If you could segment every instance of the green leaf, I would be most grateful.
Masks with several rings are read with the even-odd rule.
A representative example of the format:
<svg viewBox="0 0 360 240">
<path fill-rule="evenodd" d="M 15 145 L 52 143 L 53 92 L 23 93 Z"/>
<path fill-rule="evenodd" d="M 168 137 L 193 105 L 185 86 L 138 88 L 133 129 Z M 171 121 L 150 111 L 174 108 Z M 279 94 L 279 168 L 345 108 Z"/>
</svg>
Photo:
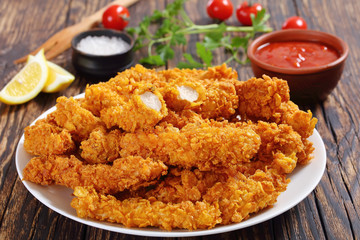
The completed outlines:
<svg viewBox="0 0 360 240">
<path fill-rule="evenodd" d="M 248 42 L 248 38 L 244 38 L 236 36 L 237 37 L 232 38 L 231 40 L 231 44 L 234 48 L 238 48 L 247 46 Z"/>
<path fill-rule="evenodd" d="M 137 27 L 128 27 L 130 28 L 126 28 L 127 33 L 131 35 L 131 36 L 135 36 L 135 34 L 136 34 L 141 30 Z"/>
<path fill-rule="evenodd" d="M 207 36 L 205 36 L 204 39 L 203 44 L 206 49 L 213 50 L 221 46 L 221 43 L 219 41 L 215 40 L 214 39 Z"/>
<path fill-rule="evenodd" d="M 211 32 L 206 34 L 205 36 L 208 38 L 213 40 L 214 41 L 220 41 L 222 39 L 223 35 L 226 31 L 226 24 L 224 23 L 220 23 L 218 27 Z"/>
<path fill-rule="evenodd" d="M 142 64 L 147 64 L 152 65 L 161 66 L 165 65 L 165 63 L 161 58 L 159 55 L 153 55 L 146 57 L 142 59 L 141 58 L 139 62 Z"/>
<path fill-rule="evenodd" d="M 184 58 L 188 61 L 186 62 L 179 62 L 177 66 L 179 68 L 203 68 L 203 64 L 193 59 L 192 55 L 188 54 L 189 53 L 185 53 L 183 54 Z"/>
<path fill-rule="evenodd" d="M 260 10 L 262 11 L 258 11 L 256 16 L 256 18 L 254 14 L 250 14 L 250 15 L 252 22 L 253 26 L 259 25 L 262 24 L 262 19 L 264 18 L 266 10 L 264 9 Z"/>
<path fill-rule="evenodd" d="M 161 25 L 155 33 L 154 36 L 154 38 L 161 38 L 165 36 L 169 33 L 171 32 L 170 27 L 171 27 L 171 23 L 169 19 L 164 19 Z"/>
<path fill-rule="evenodd" d="M 175 54 L 173 49 L 168 45 L 158 45 L 156 48 L 156 52 L 161 58 L 164 62 L 169 61 L 167 60 L 172 59 L 174 58 L 174 54 Z"/>
<path fill-rule="evenodd" d="M 184 8 L 183 7 L 183 6 L 186 1 L 187 0 L 175 0 L 174 2 L 167 5 L 165 11 L 168 15 L 170 17 L 172 17 L 178 15 L 179 11 Z"/>
<path fill-rule="evenodd" d="M 185 45 L 187 44 L 187 40 L 184 34 L 179 33 L 175 33 L 172 38 L 171 41 L 171 43 L 169 44 L 174 45 L 176 44 L 181 45 Z"/>
<path fill-rule="evenodd" d="M 202 43 L 198 42 L 196 44 L 196 50 L 197 54 L 201 59 L 208 67 L 211 66 L 211 61 L 212 63 L 213 56 L 211 51 L 207 49 L 206 48 Z"/>
<path fill-rule="evenodd" d="M 159 10 L 155 10 L 153 13 L 154 14 L 150 16 L 150 20 L 153 22 L 161 20 L 163 17 L 164 19 L 164 14 L 160 11 Z"/>
</svg>

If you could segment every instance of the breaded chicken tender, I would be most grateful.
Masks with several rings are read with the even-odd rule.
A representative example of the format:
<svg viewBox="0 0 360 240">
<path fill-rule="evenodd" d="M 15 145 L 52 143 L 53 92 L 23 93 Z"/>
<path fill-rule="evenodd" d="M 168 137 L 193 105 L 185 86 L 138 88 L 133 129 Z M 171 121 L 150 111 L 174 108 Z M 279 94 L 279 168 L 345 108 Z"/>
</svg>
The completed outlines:
<svg viewBox="0 0 360 240">
<path fill-rule="evenodd" d="M 150 185 L 154 180 L 167 173 L 167 167 L 161 162 L 152 160 L 148 158 L 144 159 L 140 157 L 132 156 L 125 158 L 120 158 L 114 161 L 112 165 L 103 164 L 89 165 L 85 164 L 74 156 L 72 154 L 70 157 L 64 156 L 42 156 L 32 158 L 23 170 L 24 174 L 24 180 L 26 180 L 43 185 L 48 185 L 53 184 L 64 185 L 73 189 L 77 186 L 93 186 L 95 190 L 101 193 L 114 193 L 128 189 L 136 189 L 140 187 Z"/>
<path fill-rule="evenodd" d="M 311 154 L 313 151 L 312 143 L 305 139 L 305 140 L 290 126 L 286 124 L 279 124 L 260 121 L 254 123 L 250 121 L 246 122 L 242 122 L 230 123 L 226 121 L 218 122 L 220 121 L 210 121 L 210 126 L 222 127 L 231 126 L 236 128 L 251 129 L 259 135 L 261 139 L 260 147 L 256 154 L 255 158 L 264 162 L 272 163 L 275 160 L 283 163 L 278 166 L 279 172 L 291 173 L 298 162 L 302 164 L 308 162 L 312 158 Z"/>
<path fill-rule="evenodd" d="M 303 138 L 307 138 L 312 135 L 313 131 L 317 122 L 317 119 L 312 117 L 311 111 L 306 112 L 299 110 L 298 106 L 291 101 L 290 100 L 289 88 L 286 81 L 276 78 L 277 77 L 271 78 L 265 75 L 261 78 L 252 78 L 246 81 L 238 82 L 236 84 L 237 93 L 239 98 L 239 105 L 238 112 L 243 119 L 258 120 L 265 120 L 274 122 L 278 124 L 284 123 L 293 127 Z"/>
<path fill-rule="evenodd" d="M 280 114 L 275 114 L 270 120 L 279 124 L 280 123 L 288 124 L 288 125 L 292 126 L 295 131 L 296 131 L 305 139 L 309 137 L 313 134 L 313 131 L 317 122 L 317 119 L 312 117 L 312 113 L 309 109 L 307 112 L 299 110 L 298 106 L 294 103 L 290 101 L 289 102 L 280 104 L 280 107 L 277 112 Z"/>
<path fill-rule="evenodd" d="M 112 81 L 105 83 L 101 83 L 90 86 L 85 90 L 85 101 L 83 102 L 83 106 L 99 117 L 105 123 L 107 128 L 110 128 L 116 126 L 128 132 L 133 132 L 138 129 L 148 129 L 154 127 L 161 119 L 167 115 L 167 108 L 160 92 L 152 85 L 148 83 L 136 82 L 131 79 L 118 77 L 116 82 Z"/>
<path fill-rule="evenodd" d="M 238 99 L 233 81 L 237 81 L 237 73 L 224 65 L 215 67 L 206 70 L 188 69 L 177 69 L 165 70 L 157 72 L 151 69 L 147 69 L 140 65 L 138 65 L 119 74 L 108 82 L 112 84 L 119 85 L 124 78 L 130 79 L 140 83 L 148 83 L 158 89 L 163 97 L 168 108 L 174 111 L 181 111 L 185 109 L 189 109 L 194 111 L 199 114 L 204 118 L 228 118 L 235 113 L 238 106 Z"/>
<path fill-rule="evenodd" d="M 96 193 L 94 189 L 81 187 L 76 188 L 74 194 L 77 197 L 72 200 L 71 206 L 76 209 L 77 213 L 80 217 L 87 217 L 114 222 L 121 223 L 127 227 L 135 227 L 158 226 L 165 229 L 170 230 L 174 228 L 183 228 L 191 230 L 200 229 L 204 229 L 215 226 L 217 224 L 227 224 L 241 221 L 249 217 L 249 215 L 275 203 L 278 196 L 281 192 L 285 191 L 288 183 L 284 176 L 278 175 L 275 170 L 270 170 L 266 172 L 258 170 L 254 175 L 247 177 L 239 173 L 234 176 L 228 176 L 225 180 L 216 182 L 212 187 L 208 188 L 206 193 L 203 197 L 203 201 L 191 200 L 163 201 L 164 198 L 160 201 L 151 196 L 147 199 L 141 198 L 130 198 L 121 201 L 112 196 L 106 196 Z"/>
<path fill-rule="evenodd" d="M 180 129 L 187 125 L 189 123 L 200 123 L 206 121 L 199 114 L 194 112 L 194 111 L 188 109 L 178 112 L 174 112 L 176 111 L 169 110 L 168 115 L 159 122 L 159 125 L 162 125 L 167 126 L 165 125 L 171 124 L 175 127 Z"/>
<path fill-rule="evenodd" d="M 96 128 L 105 126 L 104 124 L 99 118 L 95 116 L 89 111 L 81 107 L 80 103 L 73 98 L 60 97 L 57 99 L 56 110 L 49 114 L 47 118 L 51 118 L 59 126 L 69 131 L 75 141 L 80 142 L 84 139 L 87 139 L 92 131 Z"/>
<path fill-rule="evenodd" d="M 205 122 L 200 124 L 188 124 L 180 130 L 171 125 L 167 126 L 158 126 L 154 131 L 143 131 L 125 134 L 120 143 L 121 149 L 120 156 L 129 156 L 136 155 L 160 160 L 169 165 L 180 166 L 187 168 L 196 167 L 204 171 L 213 169 L 219 167 L 232 167 L 241 162 L 249 162 L 255 155 L 259 148 L 261 143 L 260 138 L 253 130 L 249 129 L 236 128 L 231 126 L 217 127 L 211 126 Z"/>
<path fill-rule="evenodd" d="M 168 84 L 166 87 L 162 87 L 161 91 L 169 108 L 175 111 L 180 111 L 184 109 L 190 109 L 200 114 L 204 118 L 223 118 L 228 119 L 233 115 L 238 107 L 238 99 L 234 83 L 237 79 L 237 74 L 231 68 L 227 68 L 226 65 L 221 65 L 223 66 L 210 68 L 206 71 L 202 70 L 176 69 L 160 71 L 159 74 L 163 76 Z"/>
<path fill-rule="evenodd" d="M 209 189 L 203 197 L 204 200 L 209 203 L 218 202 L 220 210 L 222 214 L 221 216 L 222 220 L 221 224 L 226 224 L 240 222 L 249 217 L 251 213 L 255 213 L 264 208 L 273 205 L 280 193 L 286 190 L 287 185 L 289 182 L 284 175 L 278 174 L 276 170 L 270 169 L 266 171 L 257 170 L 253 175 L 247 177 L 241 173 L 231 176 L 224 182 L 219 182 Z"/>
<path fill-rule="evenodd" d="M 92 131 L 88 139 L 81 142 L 80 148 L 81 152 L 81 157 L 87 162 L 93 164 L 100 163 L 104 163 L 111 162 L 120 157 L 120 140 L 123 133 L 118 129 L 111 130 L 110 132 L 103 128 L 99 128 Z"/>
<path fill-rule="evenodd" d="M 220 182 L 224 182 L 228 178 L 227 174 L 222 172 L 206 171 L 201 171 L 198 169 L 191 170 L 187 169 L 172 168 L 166 176 L 163 181 L 156 185 L 156 187 L 144 192 L 145 191 L 140 191 L 136 193 L 137 195 L 147 199 L 152 198 L 152 197 L 163 202 L 168 203 L 179 203 L 185 201 L 202 201 L 203 196 L 215 183 Z"/>
<path fill-rule="evenodd" d="M 176 204 L 166 203 L 152 199 L 132 198 L 126 199 L 122 201 L 118 200 L 112 195 L 105 195 L 97 193 L 94 188 L 88 187 L 76 187 L 74 193 L 76 197 L 71 201 L 71 206 L 76 209 L 78 216 L 84 218 L 88 217 L 94 219 L 105 221 L 120 223 L 127 227 L 148 227 L 150 226 L 163 228 L 169 231 L 176 228 L 192 230 L 201 229 L 208 229 L 212 228 L 217 224 L 221 222 L 220 214 L 218 204 L 211 204 L 204 202 L 196 202 L 186 201 Z"/>
<path fill-rule="evenodd" d="M 34 155 L 47 155 L 56 154 L 54 155 L 67 154 L 73 152 L 76 148 L 74 141 L 73 141 L 70 133 L 65 129 L 63 129 L 43 119 L 37 121 L 34 125 L 29 126 L 24 129 L 25 140 L 24 141 L 24 147 L 27 152 Z"/>
</svg>

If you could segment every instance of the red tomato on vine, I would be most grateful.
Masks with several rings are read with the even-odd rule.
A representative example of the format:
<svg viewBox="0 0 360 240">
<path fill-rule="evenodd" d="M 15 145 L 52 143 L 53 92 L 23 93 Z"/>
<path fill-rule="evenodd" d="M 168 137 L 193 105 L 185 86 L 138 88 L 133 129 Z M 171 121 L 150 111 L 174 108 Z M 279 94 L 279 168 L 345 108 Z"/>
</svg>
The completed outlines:
<svg viewBox="0 0 360 240">
<path fill-rule="evenodd" d="M 231 17 L 233 12 L 233 6 L 231 1 L 227 0 L 209 0 L 207 4 L 207 12 L 210 17 L 214 19 L 218 19 L 219 20 L 224 21 Z"/>
<path fill-rule="evenodd" d="M 248 4 L 246 1 L 241 4 L 238 7 L 236 11 L 236 15 L 239 22 L 246 26 L 250 26 L 252 25 L 251 14 L 254 14 L 255 18 L 258 12 L 262 10 L 262 5 L 258 3 L 256 3 L 252 5 L 248 5 Z"/>
<path fill-rule="evenodd" d="M 307 29 L 307 25 L 306 21 L 302 18 L 297 16 L 294 16 L 287 19 L 282 26 L 282 29 Z"/>
<path fill-rule="evenodd" d="M 112 5 L 104 11 L 102 18 L 102 23 L 105 28 L 113 29 L 118 30 L 123 30 L 128 24 L 129 19 L 130 15 L 128 9 L 125 7 L 121 5 Z"/>
</svg>

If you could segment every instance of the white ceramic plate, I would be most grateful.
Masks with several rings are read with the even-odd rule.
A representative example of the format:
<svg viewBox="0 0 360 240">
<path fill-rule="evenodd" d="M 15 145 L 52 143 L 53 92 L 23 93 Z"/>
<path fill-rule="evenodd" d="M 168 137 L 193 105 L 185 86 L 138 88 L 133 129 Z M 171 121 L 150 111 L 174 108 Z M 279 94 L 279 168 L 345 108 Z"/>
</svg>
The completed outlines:
<svg viewBox="0 0 360 240">
<path fill-rule="evenodd" d="M 156 228 L 126 228 L 119 224 L 108 223 L 89 219 L 85 219 L 77 217 L 76 212 L 70 205 L 72 198 L 72 189 L 61 186 L 54 185 L 50 186 L 42 186 L 26 181 L 22 181 L 25 186 L 32 195 L 45 205 L 58 213 L 76 221 L 91 226 L 107 230 L 126 234 L 157 237 L 180 237 L 201 236 L 222 233 L 240 229 L 260 223 L 275 217 L 283 213 L 296 205 L 310 194 L 320 181 L 324 172 L 326 164 L 326 153 L 324 144 L 319 133 L 315 130 L 313 135 L 310 138 L 315 147 L 314 158 L 310 163 L 304 166 L 298 166 L 289 176 L 291 181 L 287 188 L 287 190 L 280 195 L 277 202 L 272 208 L 266 209 L 252 216 L 243 222 L 224 226 L 219 226 L 209 230 L 199 230 L 195 231 L 179 230 L 167 231 Z M 24 134 L 18 144 L 16 154 L 16 166 L 20 178 L 23 179 L 23 170 L 27 163 L 31 159 L 31 155 L 26 152 L 23 146 L 24 140 Z M 41 115 L 38 119 L 43 118 L 49 113 L 55 110 L 55 106 Z M 83 97 L 83 94 L 76 96 Z"/>
</svg>

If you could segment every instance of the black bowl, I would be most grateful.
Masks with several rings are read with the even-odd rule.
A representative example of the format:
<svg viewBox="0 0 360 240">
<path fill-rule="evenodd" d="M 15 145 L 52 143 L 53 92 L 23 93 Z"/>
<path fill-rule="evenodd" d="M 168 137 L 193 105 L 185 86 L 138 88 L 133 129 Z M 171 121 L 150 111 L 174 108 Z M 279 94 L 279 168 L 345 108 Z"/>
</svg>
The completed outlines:
<svg viewBox="0 0 360 240">
<path fill-rule="evenodd" d="M 107 78 L 115 76 L 117 73 L 122 71 L 134 65 L 134 61 L 133 52 L 134 41 L 132 37 L 126 33 L 114 30 L 104 29 L 96 29 L 83 32 L 74 37 L 71 42 L 73 51 L 72 56 L 72 62 L 76 70 L 80 73 L 89 77 L 94 78 Z M 126 52 L 110 55 L 97 55 L 91 54 L 78 50 L 77 46 L 81 39 L 82 39 L 88 36 L 96 36 L 119 37 L 126 42 L 129 43 L 130 47 Z"/>
</svg>

